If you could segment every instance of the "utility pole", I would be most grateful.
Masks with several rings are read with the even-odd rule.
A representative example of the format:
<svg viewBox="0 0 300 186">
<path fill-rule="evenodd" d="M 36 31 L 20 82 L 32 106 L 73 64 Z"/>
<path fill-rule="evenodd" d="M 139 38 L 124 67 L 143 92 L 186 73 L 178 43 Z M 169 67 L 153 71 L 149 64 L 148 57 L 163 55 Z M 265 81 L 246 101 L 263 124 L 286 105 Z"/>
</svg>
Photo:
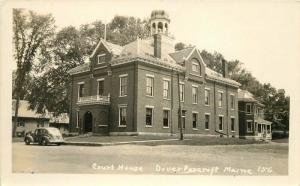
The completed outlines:
<svg viewBox="0 0 300 186">
<path fill-rule="evenodd" d="M 106 42 L 106 25 L 107 25 L 105 21 L 104 26 L 104 39 Z"/>
<path fill-rule="evenodd" d="M 179 72 L 177 72 L 178 88 L 178 98 L 179 104 L 178 115 L 178 119 L 179 117 L 178 123 L 180 127 L 180 140 L 183 140 L 183 136 L 182 123 L 182 110 L 181 106 L 180 91 L 180 85 L 179 76 Z"/>
</svg>

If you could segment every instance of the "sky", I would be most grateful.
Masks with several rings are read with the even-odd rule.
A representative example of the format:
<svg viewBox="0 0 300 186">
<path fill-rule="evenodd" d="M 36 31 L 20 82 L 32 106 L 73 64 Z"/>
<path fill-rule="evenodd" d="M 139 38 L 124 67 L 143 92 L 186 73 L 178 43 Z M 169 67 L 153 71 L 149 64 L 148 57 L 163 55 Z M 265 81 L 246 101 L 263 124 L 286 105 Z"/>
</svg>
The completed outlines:
<svg viewBox="0 0 300 186">
<path fill-rule="evenodd" d="M 196 0 L 176 1 L 158 0 L 149 2 L 145 1 L 130 0 L 124 1 L 117 0 L 113 1 L 79 1 L 75 2 L 69 1 L 43 1 L 33 2 L 27 1 L 23 4 L 18 4 L 19 7 L 29 8 L 42 13 L 51 13 L 54 17 L 58 28 L 72 25 L 77 27 L 82 24 L 90 23 L 96 20 L 100 20 L 108 22 L 116 15 L 133 16 L 141 18 L 145 18 L 150 17 L 151 11 L 157 9 L 163 9 L 169 13 L 171 22 L 169 31 L 175 36 L 176 42 L 183 42 L 197 46 L 200 50 L 204 49 L 210 52 L 218 51 L 228 60 L 238 59 L 243 63 L 245 68 L 253 74 L 261 83 L 270 83 L 277 88 L 283 88 L 288 94 L 296 90 L 295 84 L 292 82 L 300 79 L 299 71 L 300 63 L 300 3 L 295 1 L 225 1 L 214 1 Z"/>
</svg>

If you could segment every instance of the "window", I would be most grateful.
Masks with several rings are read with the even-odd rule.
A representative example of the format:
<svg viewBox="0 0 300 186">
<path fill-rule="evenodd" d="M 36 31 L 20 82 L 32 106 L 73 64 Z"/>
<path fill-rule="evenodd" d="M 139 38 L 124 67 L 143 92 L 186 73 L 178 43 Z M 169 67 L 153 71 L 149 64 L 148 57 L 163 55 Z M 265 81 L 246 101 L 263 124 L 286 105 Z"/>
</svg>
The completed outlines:
<svg viewBox="0 0 300 186">
<path fill-rule="evenodd" d="M 253 132 L 253 122 L 251 121 L 247 121 L 247 132 Z"/>
<path fill-rule="evenodd" d="M 185 88 L 183 83 L 182 82 L 179 86 L 180 92 L 180 101 L 183 102 L 184 102 L 184 98 L 185 94 L 184 90 Z"/>
<path fill-rule="evenodd" d="M 17 127 L 25 127 L 25 122 L 23 121 L 18 121 L 17 123 Z"/>
<path fill-rule="evenodd" d="M 209 114 L 205 114 L 205 129 L 208 130 L 209 130 L 210 116 Z"/>
<path fill-rule="evenodd" d="M 152 126 L 153 116 L 153 108 L 146 108 L 146 126 L 151 127 Z"/>
<path fill-rule="evenodd" d="M 122 75 L 118 76 L 120 77 L 120 97 L 128 96 L 127 95 L 127 87 L 128 83 L 127 80 L 128 82 L 127 78 L 128 78 L 127 74 Z"/>
<path fill-rule="evenodd" d="M 193 113 L 192 116 L 192 125 L 193 129 L 196 129 L 197 127 L 197 122 L 198 114 L 197 113 Z"/>
<path fill-rule="evenodd" d="M 104 94 L 104 80 L 102 79 L 100 80 L 98 80 L 98 93 L 97 94 L 101 96 Z"/>
<path fill-rule="evenodd" d="M 182 129 L 185 129 L 185 122 L 186 114 L 186 110 L 182 110 L 182 115 L 181 116 L 182 120 L 181 121 Z M 180 128 L 180 125 L 177 127 Z"/>
<path fill-rule="evenodd" d="M 231 131 L 235 131 L 235 118 L 231 117 Z"/>
<path fill-rule="evenodd" d="M 198 100 L 198 94 L 197 96 L 198 91 L 197 93 L 197 88 L 198 87 L 194 86 L 192 88 L 192 96 L 193 104 L 197 104 Z"/>
<path fill-rule="evenodd" d="M 192 71 L 195 72 L 199 72 L 199 64 L 196 62 L 192 62 Z"/>
<path fill-rule="evenodd" d="M 163 110 L 163 126 L 164 128 L 168 128 L 169 126 L 169 110 Z"/>
<path fill-rule="evenodd" d="M 163 80 L 163 98 L 168 99 L 170 99 L 170 81 L 168 80 Z"/>
<path fill-rule="evenodd" d="M 78 92 L 78 96 L 79 98 L 84 96 L 85 92 L 84 85 L 84 83 L 80 83 L 79 85 Z"/>
<path fill-rule="evenodd" d="M 252 108 L 251 104 L 246 104 L 246 113 L 248 114 L 252 114 Z"/>
<path fill-rule="evenodd" d="M 97 60 L 98 60 L 98 64 L 105 62 L 106 57 L 105 59 L 106 54 L 100 54 L 96 57 L 98 57 Z"/>
<path fill-rule="evenodd" d="M 146 77 L 146 95 L 149 96 L 153 96 L 153 90 L 154 82 L 154 78 L 152 77 Z"/>
<path fill-rule="evenodd" d="M 262 125 L 260 124 L 258 124 L 258 133 L 261 133 L 262 131 Z"/>
<path fill-rule="evenodd" d="M 218 107 L 222 107 L 223 97 L 223 92 L 218 92 Z"/>
<path fill-rule="evenodd" d="M 210 90 L 209 89 L 205 89 L 205 105 L 209 105 L 210 103 Z"/>
<path fill-rule="evenodd" d="M 127 123 L 127 107 L 125 106 L 120 106 L 119 109 L 119 126 L 122 127 L 126 127 Z"/>
<path fill-rule="evenodd" d="M 235 96 L 234 95 L 230 95 L 230 107 L 231 109 L 235 109 Z"/>
<path fill-rule="evenodd" d="M 219 116 L 219 130 L 222 131 L 223 129 L 223 116 Z"/>
</svg>

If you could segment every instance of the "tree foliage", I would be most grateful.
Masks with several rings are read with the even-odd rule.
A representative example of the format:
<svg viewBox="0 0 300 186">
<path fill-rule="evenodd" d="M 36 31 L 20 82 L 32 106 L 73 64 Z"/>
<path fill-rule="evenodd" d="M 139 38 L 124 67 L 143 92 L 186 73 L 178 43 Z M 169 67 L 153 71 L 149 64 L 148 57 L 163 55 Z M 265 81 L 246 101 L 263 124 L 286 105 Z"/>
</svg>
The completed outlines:
<svg viewBox="0 0 300 186">
<path fill-rule="evenodd" d="M 16 99 L 15 112 L 15 117 L 13 129 L 13 135 L 15 135 L 17 121 L 18 119 L 18 114 L 19 102 L 22 97 L 23 99 L 25 94 L 24 89 L 26 79 L 28 83 L 29 74 L 31 70 L 37 55 L 43 53 L 43 48 L 46 48 L 54 33 L 55 26 L 54 25 L 54 18 L 50 15 L 39 15 L 34 12 L 30 11 L 26 11 L 22 9 L 13 9 L 13 34 L 14 58 L 17 64 L 17 68 L 15 74 L 15 81 L 13 89 L 13 95 Z"/>
</svg>

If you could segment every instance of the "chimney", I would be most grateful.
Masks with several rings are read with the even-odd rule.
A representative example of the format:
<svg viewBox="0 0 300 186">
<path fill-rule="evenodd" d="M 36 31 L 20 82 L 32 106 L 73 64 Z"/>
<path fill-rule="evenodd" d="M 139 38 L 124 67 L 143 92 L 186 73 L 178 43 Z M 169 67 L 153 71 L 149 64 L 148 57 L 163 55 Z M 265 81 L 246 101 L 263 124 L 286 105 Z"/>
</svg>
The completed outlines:
<svg viewBox="0 0 300 186">
<path fill-rule="evenodd" d="M 222 74 L 224 78 L 228 78 L 228 63 L 224 60 L 222 58 Z"/>
<path fill-rule="evenodd" d="M 160 34 L 156 34 L 152 35 L 154 36 L 154 56 L 158 58 L 161 58 L 161 41 L 162 39 Z"/>
</svg>

